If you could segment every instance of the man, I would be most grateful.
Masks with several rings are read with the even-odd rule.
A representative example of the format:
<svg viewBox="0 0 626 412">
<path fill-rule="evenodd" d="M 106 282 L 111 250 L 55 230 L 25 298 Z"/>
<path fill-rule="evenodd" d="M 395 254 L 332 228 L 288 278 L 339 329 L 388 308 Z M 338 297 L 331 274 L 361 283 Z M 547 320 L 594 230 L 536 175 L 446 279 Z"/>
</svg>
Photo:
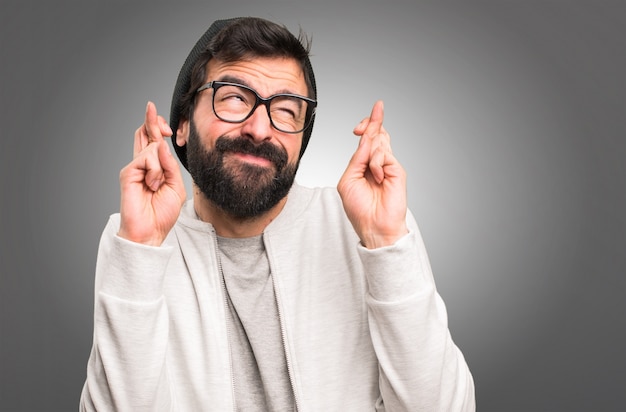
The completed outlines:
<svg viewBox="0 0 626 412">
<path fill-rule="evenodd" d="M 310 136 L 316 107 L 316 86 L 306 46 L 282 26 L 252 17 L 215 22 L 195 46 L 181 70 L 174 94 L 169 125 L 148 102 L 144 123 L 135 133 L 134 160 L 121 171 L 121 211 L 110 219 L 101 240 L 96 273 L 94 342 L 81 401 L 81 410 L 248 411 L 474 411 L 474 383 L 462 355 L 450 338 L 444 304 L 437 293 L 424 247 L 414 219 L 407 213 L 405 173 L 390 149 L 389 137 L 383 126 L 382 101 L 353 131 L 361 140 L 337 188 L 309 189 L 294 184 L 295 173 Z M 187 202 L 180 169 L 164 138 L 170 136 L 179 158 L 193 178 L 193 199 Z"/>
</svg>

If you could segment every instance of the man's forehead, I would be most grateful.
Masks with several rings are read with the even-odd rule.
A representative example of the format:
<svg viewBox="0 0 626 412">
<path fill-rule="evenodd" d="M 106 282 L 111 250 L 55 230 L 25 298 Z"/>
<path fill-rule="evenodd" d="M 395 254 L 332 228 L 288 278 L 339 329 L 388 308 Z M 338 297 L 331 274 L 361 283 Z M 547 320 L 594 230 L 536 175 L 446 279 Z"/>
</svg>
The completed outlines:
<svg viewBox="0 0 626 412">
<path fill-rule="evenodd" d="M 238 78 L 252 82 L 256 79 L 268 82 L 289 83 L 305 86 L 304 73 L 299 63 L 294 58 L 276 57 L 255 57 L 229 62 L 227 62 L 216 59 L 211 59 L 207 64 L 207 81 L 216 80 L 220 77 L 226 76 Z"/>
</svg>

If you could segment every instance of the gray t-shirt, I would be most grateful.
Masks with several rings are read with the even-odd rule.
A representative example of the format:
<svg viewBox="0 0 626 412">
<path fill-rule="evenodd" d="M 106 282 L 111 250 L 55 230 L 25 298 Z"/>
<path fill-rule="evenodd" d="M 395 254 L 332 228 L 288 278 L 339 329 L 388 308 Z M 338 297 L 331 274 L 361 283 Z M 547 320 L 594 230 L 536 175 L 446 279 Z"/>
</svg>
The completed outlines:
<svg viewBox="0 0 626 412">
<path fill-rule="evenodd" d="M 276 301 L 269 264 L 261 236 L 249 238 L 228 238 L 218 237 L 221 264 L 227 295 L 227 318 L 234 378 L 235 396 L 238 411 L 295 411 L 294 397 L 288 373 Z"/>
</svg>

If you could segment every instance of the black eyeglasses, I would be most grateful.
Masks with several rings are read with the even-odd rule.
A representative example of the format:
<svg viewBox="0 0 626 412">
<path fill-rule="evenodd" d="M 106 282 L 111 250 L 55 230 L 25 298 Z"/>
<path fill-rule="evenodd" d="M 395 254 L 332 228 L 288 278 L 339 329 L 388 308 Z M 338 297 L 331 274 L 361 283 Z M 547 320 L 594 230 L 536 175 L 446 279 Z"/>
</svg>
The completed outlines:
<svg viewBox="0 0 626 412">
<path fill-rule="evenodd" d="M 303 131 L 310 125 L 316 110 L 317 101 L 303 96 L 292 94 L 276 94 L 267 98 L 263 98 L 253 89 L 243 85 L 229 82 L 213 81 L 207 83 L 196 90 L 196 94 L 209 88 L 213 88 L 212 105 L 214 113 L 220 120 L 231 123 L 241 123 L 250 117 L 260 104 L 265 105 L 272 126 L 279 131 L 287 133 L 299 133 Z"/>
</svg>

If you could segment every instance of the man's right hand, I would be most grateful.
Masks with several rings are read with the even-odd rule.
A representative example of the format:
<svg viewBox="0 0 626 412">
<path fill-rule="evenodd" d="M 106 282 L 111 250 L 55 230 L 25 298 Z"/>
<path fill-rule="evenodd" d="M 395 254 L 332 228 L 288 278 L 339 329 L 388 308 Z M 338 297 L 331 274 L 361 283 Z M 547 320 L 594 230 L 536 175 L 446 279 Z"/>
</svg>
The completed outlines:
<svg viewBox="0 0 626 412">
<path fill-rule="evenodd" d="M 158 115 L 154 103 L 148 102 L 146 110 L 145 123 L 135 131 L 133 160 L 120 171 L 121 201 L 121 223 L 118 235 L 130 241 L 155 246 L 160 246 L 176 222 L 186 197 L 185 189 L 178 161 L 171 153 L 168 143 L 163 138 L 172 136 L 172 131 L 164 118 Z"/>
</svg>

